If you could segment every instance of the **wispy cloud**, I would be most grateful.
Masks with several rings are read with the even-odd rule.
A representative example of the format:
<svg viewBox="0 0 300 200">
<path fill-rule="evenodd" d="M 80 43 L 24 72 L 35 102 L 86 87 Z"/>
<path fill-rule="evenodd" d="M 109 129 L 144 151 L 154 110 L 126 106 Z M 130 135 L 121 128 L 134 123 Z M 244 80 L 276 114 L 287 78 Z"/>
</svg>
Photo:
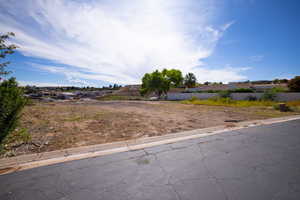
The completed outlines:
<svg viewBox="0 0 300 200">
<path fill-rule="evenodd" d="M 74 84 L 57 83 L 47 82 L 30 81 L 29 81 L 18 81 L 18 83 L 22 86 L 32 86 L 47 87 L 55 87 L 74 86 Z M 78 86 L 82 86 L 80 85 L 75 85 Z"/>
<path fill-rule="evenodd" d="M 16 38 L 14 42 L 21 47 L 19 51 L 26 56 L 37 57 L 59 64 L 63 63 L 64 67 L 50 66 L 41 66 L 41 68 L 50 72 L 64 74 L 69 81 L 79 82 L 84 79 L 95 79 L 115 83 L 125 84 L 138 83 L 143 74 L 150 71 L 167 67 L 179 68 L 185 73 L 192 70 L 195 66 L 199 66 L 203 64 L 201 60 L 211 55 L 217 43 L 229 27 L 233 25 L 234 21 L 218 26 L 212 26 L 212 20 L 218 9 L 214 0 L 207 1 L 179 0 L 134 0 L 112 1 L 93 1 L 39 0 L 40 1 L 28 0 L 19 1 L 13 0 L 1 2 L 0 11 L 0 18 L 5 19 L 0 22 L 0 30 L 16 32 Z M 210 74 L 218 79 L 226 77 L 226 81 L 238 80 L 243 78 L 237 69 L 227 68 L 217 71 L 199 67 L 195 72 L 199 79 L 205 79 Z"/>
<path fill-rule="evenodd" d="M 250 61 L 255 62 L 261 62 L 264 58 L 266 56 L 262 55 L 253 55 L 255 56 L 251 56 L 249 57 Z"/>
<path fill-rule="evenodd" d="M 206 67 L 198 67 L 192 70 L 191 71 L 196 74 L 203 74 L 203 76 L 199 76 L 197 77 L 199 82 L 203 82 L 207 81 L 212 82 L 221 82 L 225 83 L 237 81 L 242 80 L 246 80 L 247 78 L 248 77 L 242 74 L 242 73 L 251 69 L 253 68 L 251 67 L 232 67 L 228 65 L 227 64 L 224 68 L 214 69 Z"/>
</svg>

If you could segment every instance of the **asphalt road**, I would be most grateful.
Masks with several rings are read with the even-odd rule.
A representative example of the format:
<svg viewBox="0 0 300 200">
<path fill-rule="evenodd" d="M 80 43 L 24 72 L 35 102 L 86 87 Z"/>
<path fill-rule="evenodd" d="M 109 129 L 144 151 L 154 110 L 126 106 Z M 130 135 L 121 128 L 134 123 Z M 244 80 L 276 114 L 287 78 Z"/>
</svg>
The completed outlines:
<svg viewBox="0 0 300 200">
<path fill-rule="evenodd" d="M 39 200 L 48 199 L 59 200 L 92 200 L 96 199 L 119 200 L 137 200 L 141 199 L 160 200 L 176 199 L 181 200 L 193 199 L 198 200 L 227 200 L 231 199 L 242 200 L 267 200 L 271 199 L 278 200 L 300 200 L 300 120 L 238 130 L 217 135 L 149 148 L 142 150 L 120 153 L 96 158 L 92 158 L 53 165 L 0 176 L 0 200 L 8 199 Z"/>
</svg>

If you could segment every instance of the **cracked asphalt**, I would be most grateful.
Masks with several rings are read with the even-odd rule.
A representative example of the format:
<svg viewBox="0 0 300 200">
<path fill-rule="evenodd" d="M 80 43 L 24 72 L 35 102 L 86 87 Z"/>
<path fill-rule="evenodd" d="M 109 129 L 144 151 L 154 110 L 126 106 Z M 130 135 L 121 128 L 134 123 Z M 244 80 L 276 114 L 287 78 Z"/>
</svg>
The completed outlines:
<svg viewBox="0 0 300 200">
<path fill-rule="evenodd" d="M 0 200 L 16 199 L 29 200 L 74 200 L 81 199 L 92 200 L 96 199 L 113 200 L 155 200 L 197 200 L 201 199 L 206 200 L 248 200 L 300 200 L 300 120 L 286 122 L 249 128 L 191 140 L 133 151 L 69 162 L 27 170 L 0 176 Z"/>
</svg>

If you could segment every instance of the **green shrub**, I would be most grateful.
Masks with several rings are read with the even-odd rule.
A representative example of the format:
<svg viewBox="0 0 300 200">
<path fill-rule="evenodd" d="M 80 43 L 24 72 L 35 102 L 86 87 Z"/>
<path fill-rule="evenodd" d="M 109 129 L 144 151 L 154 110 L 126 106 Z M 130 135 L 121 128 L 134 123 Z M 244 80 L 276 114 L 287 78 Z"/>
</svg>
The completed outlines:
<svg viewBox="0 0 300 200">
<path fill-rule="evenodd" d="M 276 87 L 275 87 L 271 89 L 273 92 L 279 93 L 282 92 L 280 93 L 288 92 L 288 90 L 284 88 Z"/>
<path fill-rule="evenodd" d="M 297 76 L 295 77 L 288 82 L 288 87 L 291 91 L 296 92 L 300 92 L 300 76 Z"/>
<path fill-rule="evenodd" d="M 7 135 L 14 131 L 18 124 L 21 112 L 26 103 L 26 99 L 23 95 L 23 89 L 19 88 L 15 78 L 11 78 L 8 80 L 6 80 L 1 83 L 0 84 L 0 143 L 4 140 Z"/>
<path fill-rule="evenodd" d="M 193 96 L 192 96 L 190 100 L 190 101 L 194 101 L 199 100 L 197 97 Z"/>
<path fill-rule="evenodd" d="M 286 104 L 275 104 L 273 107 L 274 109 L 282 112 L 290 112 L 294 110 L 292 109 L 291 108 L 291 107 Z"/>
<path fill-rule="evenodd" d="M 261 100 L 266 101 L 274 101 L 277 95 L 277 94 L 276 90 L 271 89 L 266 91 L 265 91 L 262 96 L 261 99 Z"/>
<path fill-rule="evenodd" d="M 220 91 L 219 94 L 220 98 L 231 98 L 231 91 L 227 90 L 223 91 Z"/>
<path fill-rule="evenodd" d="M 230 91 L 233 93 L 254 93 L 254 90 L 250 88 L 238 88 Z"/>
<path fill-rule="evenodd" d="M 236 102 L 229 97 L 224 97 L 226 98 L 222 97 L 215 97 L 210 99 L 213 101 L 218 102 L 222 104 L 232 104 Z"/>
</svg>

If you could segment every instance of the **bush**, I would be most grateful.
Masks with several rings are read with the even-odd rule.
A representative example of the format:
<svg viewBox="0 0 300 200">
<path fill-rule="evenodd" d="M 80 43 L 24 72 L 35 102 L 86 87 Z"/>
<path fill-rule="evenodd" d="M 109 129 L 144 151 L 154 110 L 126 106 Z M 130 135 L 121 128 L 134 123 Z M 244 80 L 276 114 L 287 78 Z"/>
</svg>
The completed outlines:
<svg viewBox="0 0 300 200">
<path fill-rule="evenodd" d="M 194 101 L 199 100 L 197 97 L 193 96 L 192 96 L 190 100 L 190 101 Z"/>
<path fill-rule="evenodd" d="M 15 78 L 11 78 L 8 80 L 6 80 L 1 83 L 0 84 L 0 144 L 5 139 L 7 135 L 14 131 L 18 124 L 21 112 L 26 103 L 26 99 L 23 95 L 23 89 L 19 88 Z"/>
<path fill-rule="evenodd" d="M 238 89 L 231 90 L 231 92 L 236 93 L 254 93 L 254 90 L 250 88 L 236 88 Z"/>
<path fill-rule="evenodd" d="M 289 112 L 294 111 L 290 108 L 291 107 L 285 104 L 281 103 L 280 104 L 276 104 L 272 107 L 276 110 L 278 110 L 282 112 Z"/>
<path fill-rule="evenodd" d="M 277 95 L 277 94 L 276 90 L 271 90 L 273 89 L 269 90 L 268 90 L 264 92 L 261 98 L 261 100 L 266 101 L 274 101 Z"/>
<path fill-rule="evenodd" d="M 291 79 L 288 83 L 288 87 L 291 91 L 296 92 L 300 92 L 300 76 L 296 76 L 295 78 Z"/>
<path fill-rule="evenodd" d="M 230 98 L 231 96 L 231 91 L 227 90 L 225 91 L 221 91 L 219 92 L 219 96 L 222 98 Z"/>
<path fill-rule="evenodd" d="M 231 104 L 235 103 L 235 101 L 228 97 L 213 97 L 215 98 L 211 98 L 210 100 L 224 104 Z"/>
</svg>

